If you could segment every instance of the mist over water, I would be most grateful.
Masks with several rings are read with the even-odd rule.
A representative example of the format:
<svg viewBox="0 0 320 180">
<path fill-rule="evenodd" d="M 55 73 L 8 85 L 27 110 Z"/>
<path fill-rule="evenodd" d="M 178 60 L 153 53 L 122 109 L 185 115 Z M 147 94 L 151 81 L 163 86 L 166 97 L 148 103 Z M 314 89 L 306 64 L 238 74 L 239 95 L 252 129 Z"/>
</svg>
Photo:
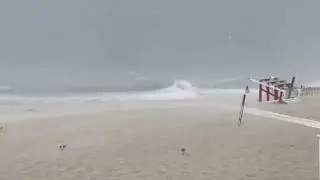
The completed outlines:
<svg viewBox="0 0 320 180">
<path fill-rule="evenodd" d="M 93 94 L 107 92 L 152 92 L 170 87 L 178 79 L 184 79 L 197 88 L 210 89 L 241 89 L 248 83 L 247 78 L 250 76 L 261 77 L 278 75 L 287 78 L 295 74 L 299 82 L 306 83 L 318 80 L 319 52 L 320 26 L 318 22 L 320 1 L 263 1 L 245 0 L 241 1 L 225 0 L 217 1 L 165 0 L 161 1 L 129 0 L 116 1 L 110 0 L 77 0 L 61 1 L 52 0 L 46 1 L 34 0 L 26 1 L 18 0 L 14 1 L 4 0 L 0 6 L 0 21 L 1 25 L 0 38 L 0 94 L 5 95 L 64 95 Z"/>
</svg>

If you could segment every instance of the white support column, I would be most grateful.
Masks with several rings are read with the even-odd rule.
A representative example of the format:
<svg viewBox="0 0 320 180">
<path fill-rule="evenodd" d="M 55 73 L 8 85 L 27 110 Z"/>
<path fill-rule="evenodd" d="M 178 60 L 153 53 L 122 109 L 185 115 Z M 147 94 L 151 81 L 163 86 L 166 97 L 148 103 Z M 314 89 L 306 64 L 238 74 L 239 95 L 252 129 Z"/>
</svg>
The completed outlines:
<svg viewBox="0 0 320 180">
<path fill-rule="evenodd" d="M 317 135 L 318 139 L 318 150 L 319 154 L 318 152 L 319 156 L 318 154 L 319 157 L 317 158 L 319 158 L 318 163 L 319 172 L 318 173 L 318 179 L 320 180 L 320 134 Z"/>
</svg>

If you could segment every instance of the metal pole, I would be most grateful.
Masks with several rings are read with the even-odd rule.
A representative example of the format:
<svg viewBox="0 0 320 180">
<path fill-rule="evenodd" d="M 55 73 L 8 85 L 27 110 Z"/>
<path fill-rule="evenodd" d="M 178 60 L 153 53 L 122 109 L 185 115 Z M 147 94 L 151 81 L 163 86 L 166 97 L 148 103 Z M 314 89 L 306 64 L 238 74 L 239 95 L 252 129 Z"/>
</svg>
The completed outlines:
<svg viewBox="0 0 320 180">
<path fill-rule="evenodd" d="M 319 158 L 318 163 L 319 172 L 318 173 L 318 179 L 320 180 L 320 135 L 317 135 L 318 139 L 318 147 L 319 145 L 318 150 L 319 154 L 318 152 L 319 156 L 318 154 L 319 157 L 317 158 Z"/>
<path fill-rule="evenodd" d="M 292 90 L 294 86 L 295 80 L 295 76 L 293 76 L 291 82 L 288 92 L 287 97 L 287 99 L 290 99 L 291 97 Z"/>
<path fill-rule="evenodd" d="M 246 100 L 246 94 L 243 94 L 242 102 L 241 106 L 240 113 L 238 121 L 238 122 L 239 127 L 242 123 L 242 120 L 244 108 L 245 98 Z"/>
<path fill-rule="evenodd" d="M 246 86 L 246 89 L 244 94 L 243 94 L 241 106 L 240 113 L 238 121 L 238 125 L 240 126 L 242 124 L 242 120 L 244 109 L 246 98 L 247 93 L 249 93 L 249 88 L 250 87 Z"/>
</svg>

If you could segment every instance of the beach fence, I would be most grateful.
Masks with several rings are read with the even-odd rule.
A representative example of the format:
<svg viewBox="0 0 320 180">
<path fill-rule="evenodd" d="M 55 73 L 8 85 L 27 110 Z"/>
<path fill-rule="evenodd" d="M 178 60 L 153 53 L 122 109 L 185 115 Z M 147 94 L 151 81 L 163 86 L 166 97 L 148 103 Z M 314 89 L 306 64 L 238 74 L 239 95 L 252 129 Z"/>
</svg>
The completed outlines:
<svg viewBox="0 0 320 180">
<path fill-rule="evenodd" d="M 305 97 L 316 96 L 320 95 L 320 87 L 308 86 L 295 86 L 295 78 L 294 75 L 289 83 L 285 80 L 281 79 L 277 77 L 272 77 L 261 79 L 259 79 L 249 78 L 249 80 L 259 85 L 259 94 L 258 101 L 262 103 L 275 102 L 284 103 L 288 104 L 289 103 L 296 102 L 301 97 Z"/>
<path fill-rule="evenodd" d="M 249 78 L 249 80 L 254 83 L 259 85 L 259 94 L 258 101 L 262 103 L 263 102 L 277 102 L 281 103 L 285 102 L 285 100 L 293 98 L 292 97 L 292 89 L 294 88 L 295 78 L 296 77 L 292 77 L 291 82 L 289 83 L 285 80 L 281 79 L 277 77 L 271 77 L 262 79 Z"/>
<path fill-rule="evenodd" d="M 301 86 L 300 89 L 299 97 L 300 96 L 316 96 L 320 95 L 320 87 L 305 87 Z"/>
</svg>

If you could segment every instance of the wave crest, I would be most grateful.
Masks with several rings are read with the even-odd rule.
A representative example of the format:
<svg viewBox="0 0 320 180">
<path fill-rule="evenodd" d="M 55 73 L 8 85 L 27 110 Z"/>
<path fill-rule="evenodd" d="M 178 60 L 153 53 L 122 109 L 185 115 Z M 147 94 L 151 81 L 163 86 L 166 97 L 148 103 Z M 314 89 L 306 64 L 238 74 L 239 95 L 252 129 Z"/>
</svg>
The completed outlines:
<svg viewBox="0 0 320 180">
<path fill-rule="evenodd" d="M 199 94 L 196 87 L 193 86 L 189 81 L 185 80 L 175 80 L 172 85 L 166 88 L 155 90 L 156 91 L 145 92 L 138 94 L 132 94 L 124 98 L 125 100 L 127 99 L 146 100 L 179 100 L 184 99 L 195 98 L 199 97 Z"/>
<path fill-rule="evenodd" d="M 34 103 L 38 102 L 43 103 L 73 102 L 108 102 L 114 100 L 118 101 L 143 100 L 153 101 L 166 100 L 178 100 L 191 99 L 210 96 L 215 94 L 219 97 L 224 94 L 227 94 L 227 98 L 228 97 L 233 94 L 235 95 L 231 97 L 237 97 L 243 93 L 244 89 L 205 89 L 194 86 L 191 82 L 183 79 L 174 80 L 172 84 L 164 88 L 160 88 L 155 90 L 128 92 L 104 92 L 82 93 L 63 95 L 52 94 L 48 96 L 35 95 L 33 96 L 17 94 L 4 94 L 0 95 L 0 104 L 15 103 Z"/>
<path fill-rule="evenodd" d="M 184 91 L 187 91 L 192 92 L 190 91 L 195 91 L 196 88 L 188 81 L 186 80 L 175 80 L 172 85 L 167 88 L 164 89 L 175 91 L 174 90 Z"/>
</svg>

